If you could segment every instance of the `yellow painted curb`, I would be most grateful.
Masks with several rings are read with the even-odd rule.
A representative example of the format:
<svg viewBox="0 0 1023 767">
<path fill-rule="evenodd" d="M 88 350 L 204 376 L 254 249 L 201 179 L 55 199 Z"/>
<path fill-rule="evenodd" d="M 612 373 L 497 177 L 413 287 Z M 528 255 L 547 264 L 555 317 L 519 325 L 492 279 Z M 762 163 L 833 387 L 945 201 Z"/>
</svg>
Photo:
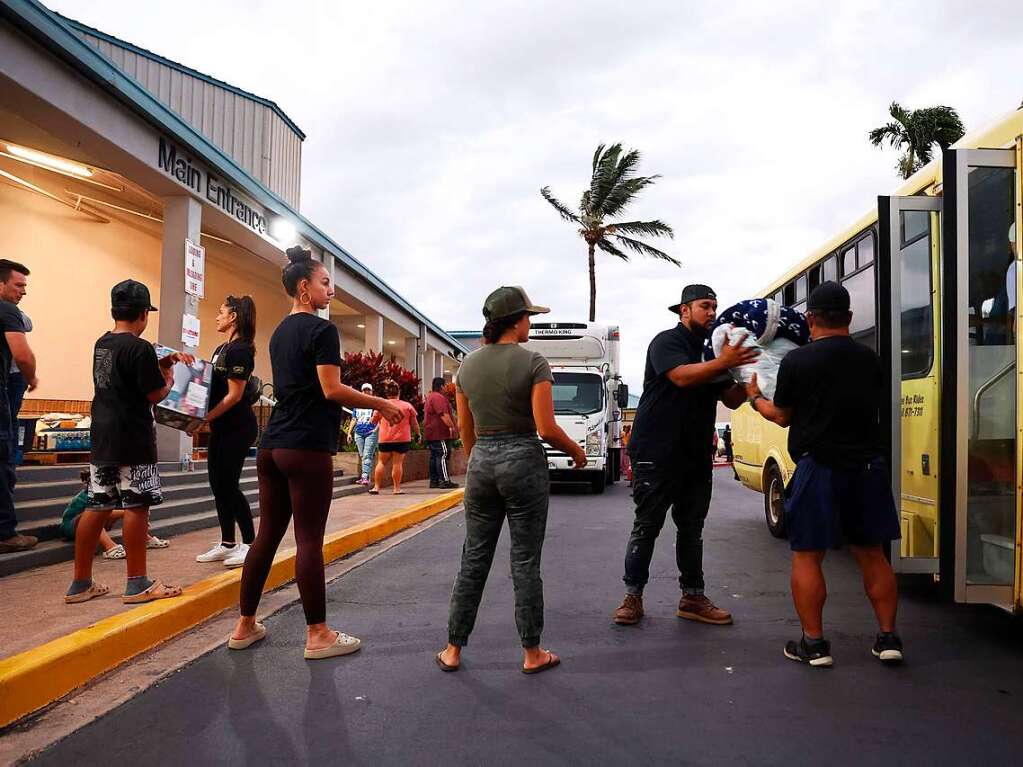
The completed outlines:
<svg viewBox="0 0 1023 767">
<path fill-rule="evenodd" d="M 148 603 L 102 620 L 88 627 L 0 661 L 0 728 L 37 710 L 137 655 L 191 628 L 238 602 L 241 568 L 200 581 L 187 587 L 181 597 Z M 323 550 L 326 563 L 355 552 L 457 505 L 462 501 L 464 490 L 460 489 L 336 532 L 325 539 Z M 290 549 L 278 553 L 273 564 L 264 590 L 272 590 L 294 579 L 296 550 Z"/>
</svg>

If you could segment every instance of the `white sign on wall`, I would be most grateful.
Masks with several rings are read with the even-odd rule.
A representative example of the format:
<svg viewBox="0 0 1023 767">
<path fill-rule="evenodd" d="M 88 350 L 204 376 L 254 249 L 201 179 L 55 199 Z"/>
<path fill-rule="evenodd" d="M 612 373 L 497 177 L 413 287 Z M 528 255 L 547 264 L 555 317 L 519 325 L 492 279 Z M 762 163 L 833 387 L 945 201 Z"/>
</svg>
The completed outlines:
<svg viewBox="0 0 1023 767">
<path fill-rule="evenodd" d="M 201 299 L 204 298 L 205 250 L 202 246 L 197 245 L 186 239 L 185 244 L 185 290 L 187 294 L 195 296 Z"/>
<path fill-rule="evenodd" d="M 194 348 L 199 346 L 200 330 L 200 322 L 197 316 L 185 313 L 182 319 L 182 333 L 181 338 L 183 345 Z"/>
</svg>

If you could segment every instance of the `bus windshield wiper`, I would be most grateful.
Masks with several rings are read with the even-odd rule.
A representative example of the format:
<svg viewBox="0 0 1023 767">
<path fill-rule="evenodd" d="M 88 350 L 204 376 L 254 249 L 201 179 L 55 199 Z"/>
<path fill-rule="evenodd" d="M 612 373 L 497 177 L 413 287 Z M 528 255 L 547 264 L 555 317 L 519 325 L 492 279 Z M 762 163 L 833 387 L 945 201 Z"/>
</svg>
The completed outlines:
<svg viewBox="0 0 1023 767">
<path fill-rule="evenodd" d="M 555 413 L 559 414 L 571 413 L 580 416 L 585 416 L 589 414 L 572 408 L 563 408 L 555 408 Z"/>
</svg>

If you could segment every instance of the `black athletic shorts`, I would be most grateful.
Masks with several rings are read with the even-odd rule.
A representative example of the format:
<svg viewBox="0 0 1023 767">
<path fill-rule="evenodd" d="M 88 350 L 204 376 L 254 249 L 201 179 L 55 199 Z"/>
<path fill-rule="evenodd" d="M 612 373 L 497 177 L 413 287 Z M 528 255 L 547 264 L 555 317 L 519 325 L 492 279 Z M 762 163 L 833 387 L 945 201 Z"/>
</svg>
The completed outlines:
<svg viewBox="0 0 1023 767">
<path fill-rule="evenodd" d="M 392 453 L 405 454 L 409 452 L 411 448 L 411 442 L 400 442 L 396 443 L 379 443 L 378 448 L 379 452 L 384 453 Z"/>
<path fill-rule="evenodd" d="M 887 461 L 879 457 L 866 461 L 862 466 L 851 469 L 831 468 L 820 463 L 810 456 L 804 456 L 799 461 L 794 475 L 786 491 L 785 522 L 790 546 L 793 551 L 818 551 L 841 548 L 845 545 L 868 546 L 886 543 L 902 538 L 899 517 L 893 499 Z"/>
</svg>

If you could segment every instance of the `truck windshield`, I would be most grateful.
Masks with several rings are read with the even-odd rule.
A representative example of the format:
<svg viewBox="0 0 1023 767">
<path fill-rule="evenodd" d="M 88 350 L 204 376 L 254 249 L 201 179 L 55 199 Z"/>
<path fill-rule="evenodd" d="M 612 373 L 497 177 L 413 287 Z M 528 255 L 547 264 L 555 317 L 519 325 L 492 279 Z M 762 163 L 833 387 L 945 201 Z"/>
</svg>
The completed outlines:
<svg viewBox="0 0 1023 767">
<path fill-rule="evenodd" d="M 596 374 L 584 373 L 554 372 L 553 395 L 555 413 L 588 414 L 601 411 L 604 405 L 603 398 L 604 387 L 602 377 Z"/>
</svg>

